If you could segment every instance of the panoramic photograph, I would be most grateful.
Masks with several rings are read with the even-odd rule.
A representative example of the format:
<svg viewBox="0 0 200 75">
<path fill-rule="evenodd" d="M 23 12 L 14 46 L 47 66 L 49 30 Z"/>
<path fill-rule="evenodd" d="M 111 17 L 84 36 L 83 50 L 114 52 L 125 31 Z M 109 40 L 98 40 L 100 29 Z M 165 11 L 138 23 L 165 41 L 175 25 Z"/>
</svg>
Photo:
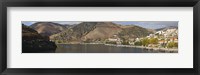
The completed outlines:
<svg viewBox="0 0 200 75">
<path fill-rule="evenodd" d="M 22 28 L 22 53 L 178 53 L 178 21 L 23 21 L 21 22 Z"/>
</svg>

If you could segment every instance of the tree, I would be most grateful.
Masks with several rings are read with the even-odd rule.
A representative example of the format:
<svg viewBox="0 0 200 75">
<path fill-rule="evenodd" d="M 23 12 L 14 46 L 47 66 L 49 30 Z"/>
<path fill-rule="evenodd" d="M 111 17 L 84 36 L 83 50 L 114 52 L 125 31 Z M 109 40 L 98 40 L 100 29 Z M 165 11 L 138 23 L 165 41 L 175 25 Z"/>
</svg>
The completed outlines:
<svg viewBox="0 0 200 75">
<path fill-rule="evenodd" d="M 150 38 L 149 41 L 150 44 L 158 44 L 158 39 L 156 38 Z"/>
<path fill-rule="evenodd" d="M 60 40 L 58 40 L 57 43 L 62 43 L 62 41 Z"/>
<path fill-rule="evenodd" d="M 143 45 L 142 44 L 142 42 L 138 41 L 134 43 L 134 45 L 139 46 Z"/>
<path fill-rule="evenodd" d="M 175 43 L 175 47 L 179 48 L 178 47 L 178 43 Z"/>
<path fill-rule="evenodd" d="M 142 38 L 142 44 L 143 46 L 147 46 L 149 43 L 149 39 L 148 38 L 144 38 L 143 40 Z"/>
<path fill-rule="evenodd" d="M 169 42 L 167 45 L 168 48 L 178 47 L 178 43 L 173 42 Z"/>
</svg>

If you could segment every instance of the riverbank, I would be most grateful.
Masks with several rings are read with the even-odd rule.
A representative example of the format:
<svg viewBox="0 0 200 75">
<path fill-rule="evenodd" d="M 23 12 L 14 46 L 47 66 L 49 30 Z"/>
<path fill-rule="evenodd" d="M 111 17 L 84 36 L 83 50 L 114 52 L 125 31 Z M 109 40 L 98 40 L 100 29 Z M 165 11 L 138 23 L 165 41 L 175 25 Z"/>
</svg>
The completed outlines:
<svg viewBox="0 0 200 75">
<path fill-rule="evenodd" d="M 170 52 L 177 53 L 178 51 L 178 49 L 172 48 L 158 48 L 150 47 L 140 46 L 126 45 L 120 45 L 108 44 L 104 44 L 110 46 L 123 47 L 129 47 L 140 48 L 148 50 L 153 50 L 157 51 Z"/>
</svg>

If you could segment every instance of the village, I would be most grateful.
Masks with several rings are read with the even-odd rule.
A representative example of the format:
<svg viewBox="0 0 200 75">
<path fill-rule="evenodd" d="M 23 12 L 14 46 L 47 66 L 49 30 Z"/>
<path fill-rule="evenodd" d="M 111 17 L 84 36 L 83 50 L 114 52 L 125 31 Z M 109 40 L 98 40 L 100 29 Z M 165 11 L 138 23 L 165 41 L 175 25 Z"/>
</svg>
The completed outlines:
<svg viewBox="0 0 200 75">
<path fill-rule="evenodd" d="M 173 50 L 178 50 L 178 29 L 174 28 L 170 29 L 169 29 L 157 31 L 155 33 L 151 34 L 148 35 L 148 36 L 140 38 L 133 38 L 124 40 L 120 39 L 117 35 L 115 35 L 111 38 L 108 38 L 107 43 L 106 41 L 106 45 L 119 46 L 133 47 L 137 47 L 149 49 L 153 49 L 155 50 L 160 49 L 167 50 L 165 49 L 170 50 L 170 49 Z"/>
</svg>

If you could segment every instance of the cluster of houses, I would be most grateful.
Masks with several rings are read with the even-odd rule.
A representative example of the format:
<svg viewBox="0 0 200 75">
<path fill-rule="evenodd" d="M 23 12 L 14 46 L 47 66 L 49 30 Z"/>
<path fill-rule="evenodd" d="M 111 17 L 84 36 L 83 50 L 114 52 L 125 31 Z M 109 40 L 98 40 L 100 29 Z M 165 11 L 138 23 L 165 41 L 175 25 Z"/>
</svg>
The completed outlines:
<svg viewBox="0 0 200 75">
<path fill-rule="evenodd" d="M 156 38 L 157 39 L 157 43 L 155 44 L 150 44 L 147 46 L 153 47 L 151 46 L 161 47 L 165 45 L 166 45 L 171 42 L 178 43 L 178 29 L 174 28 L 170 28 L 172 29 L 169 29 L 158 31 L 152 34 L 149 34 L 148 36 L 140 38 L 136 38 L 126 39 L 128 40 L 130 45 L 135 45 L 135 42 L 138 42 L 145 38 L 149 38 L 148 39 L 152 38 Z M 119 45 L 122 44 L 123 41 L 116 35 L 115 34 L 112 38 L 108 38 L 108 41 L 117 42 L 115 43 Z"/>
<path fill-rule="evenodd" d="M 153 34 L 151 34 L 148 36 L 146 37 L 149 38 L 157 38 L 158 39 L 158 43 L 156 44 L 151 44 L 149 45 L 160 47 L 166 46 L 167 44 L 173 42 L 174 43 L 178 43 L 178 29 L 174 28 L 172 29 L 170 29 L 158 31 Z"/>
</svg>

